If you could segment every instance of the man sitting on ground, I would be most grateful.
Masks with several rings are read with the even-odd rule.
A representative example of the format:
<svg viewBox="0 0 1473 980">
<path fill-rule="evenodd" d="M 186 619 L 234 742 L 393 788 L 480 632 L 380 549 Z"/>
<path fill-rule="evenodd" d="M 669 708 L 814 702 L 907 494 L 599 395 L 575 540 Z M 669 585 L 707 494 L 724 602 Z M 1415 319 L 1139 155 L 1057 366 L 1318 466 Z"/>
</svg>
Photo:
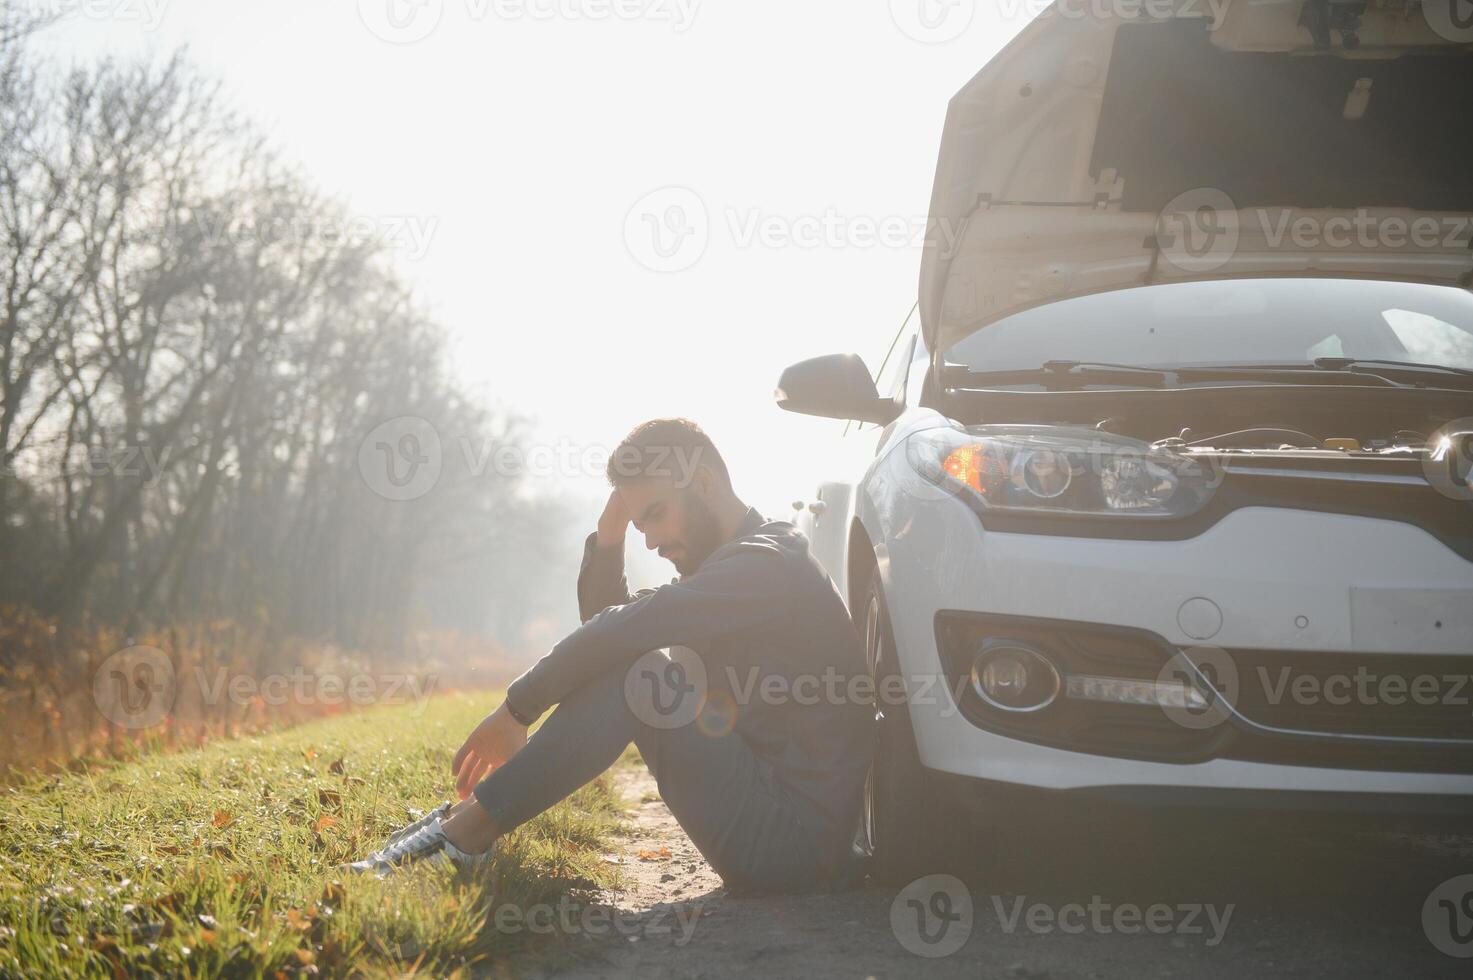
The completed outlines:
<svg viewBox="0 0 1473 980">
<path fill-rule="evenodd" d="M 854 845 L 872 747 L 873 705 L 855 697 L 851 679 L 866 672 L 862 644 L 842 598 L 792 522 L 769 520 L 736 497 L 725 463 L 707 435 L 689 419 L 659 419 L 638 426 L 617 448 L 606 469 L 612 489 L 596 530 L 587 537 L 577 590 L 582 624 L 510 685 L 505 701 L 472 732 L 453 760 L 460 803 L 448 803 L 391 837 L 387 846 L 352 867 L 381 874 L 428 857 L 470 867 L 488 858 L 498 838 L 561 800 L 608 769 L 631 741 L 636 744 L 672 814 L 731 890 L 746 893 L 796 892 L 839 886 L 857 879 L 862 860 Z M 681 573 L 670 584 L 629 595 L 623 565 L 624 536 L 630 524 Z M 530 738 L 527 729 L 553 704 L 557 708 Z"/>
</svg>

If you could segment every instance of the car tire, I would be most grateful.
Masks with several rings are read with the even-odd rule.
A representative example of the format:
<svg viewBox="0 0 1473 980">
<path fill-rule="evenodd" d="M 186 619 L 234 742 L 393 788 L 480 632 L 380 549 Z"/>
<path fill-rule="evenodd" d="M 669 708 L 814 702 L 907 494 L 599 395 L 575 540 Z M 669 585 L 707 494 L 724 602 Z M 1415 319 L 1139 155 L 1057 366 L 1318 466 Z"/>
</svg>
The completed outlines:
<svg viewBox="0 0 1473 980">
<path fill-rule="evenodd" d="M 876 745 L 865 789 L 863 832 L 871 857 L 871 876 L 886 885 L 903 885 L 925 875 L 945 872 L 964 877 L 976 872 L 976 849 L 971 846 L 970 820 L 937 776 L 921 765 L 907 704 L 901 699 L 883 696 L 886 691 L 900 690 L 894 679 L 899 673 L 894 638 L 877 575 L 871 575 L 864 596 L 859 625 L 876 694 Z"/>
</svg>

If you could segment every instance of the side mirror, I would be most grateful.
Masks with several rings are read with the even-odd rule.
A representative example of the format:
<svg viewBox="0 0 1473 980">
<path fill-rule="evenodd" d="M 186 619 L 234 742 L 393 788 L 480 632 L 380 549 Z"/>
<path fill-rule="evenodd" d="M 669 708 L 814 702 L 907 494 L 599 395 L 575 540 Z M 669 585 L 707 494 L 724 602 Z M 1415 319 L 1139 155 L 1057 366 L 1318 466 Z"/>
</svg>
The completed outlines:
<svg viewBox="0 0 1473 980">
<path fill-rule="evenodd" d="M 774 395 L 779 406 L 788 411 L 822 417 L 869 422 L 879 425 L 886 425 L 900 415 L 901 408 L 893 399 L 881 398 L 862 358 L 855 354 L 832 354 L 806 360 L 792 365 L 783 372 Z"/>
</svg>

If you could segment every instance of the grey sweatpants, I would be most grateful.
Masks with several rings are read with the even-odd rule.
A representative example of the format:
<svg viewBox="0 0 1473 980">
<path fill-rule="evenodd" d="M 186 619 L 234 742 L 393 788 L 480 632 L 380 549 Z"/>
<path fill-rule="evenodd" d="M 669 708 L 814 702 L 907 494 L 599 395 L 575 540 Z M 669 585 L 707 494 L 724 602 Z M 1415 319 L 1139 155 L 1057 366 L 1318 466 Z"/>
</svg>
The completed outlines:
<svg viewBox="0 0 1473 980">
<path fill-rule="evenodd" d="M 585 684 L 563 700 L 517 754 L 474 787 L 474 794 L 504 834 L 557 803 L 610 767 L 631 741 L 636 744 L 658 785 L 661 797 L 694 844 L 734 893 L 806 892 L 819 886 L 818 845 L 770 768 L 729 725 L 694 723 L 664 730 L 645 723 L 627 704 L 623 671 L 609 671 Z"/>
</svg>

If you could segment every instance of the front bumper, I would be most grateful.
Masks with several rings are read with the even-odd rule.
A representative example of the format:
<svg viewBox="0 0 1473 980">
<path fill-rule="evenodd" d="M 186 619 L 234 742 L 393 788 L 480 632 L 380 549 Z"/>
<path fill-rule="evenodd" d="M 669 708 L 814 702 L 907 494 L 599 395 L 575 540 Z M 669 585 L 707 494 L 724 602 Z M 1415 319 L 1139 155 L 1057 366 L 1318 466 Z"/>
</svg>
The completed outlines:
<svg viewBox="0 0 1473 980">
<path fill-rule="evenodd" d="M 1288 819 L 1300 816 L 1316 820 L 1315 827 L 1322 827 L 1321 818 L 1333 817 L 1380 826 L 1406 821 L 1423 831 L 1445 826 L 1451 832 L 1464 833 L 1473 814 L 1473 795 L 1449 793 L 1416 793 L 1274 789 L 1246 789 L 1188 786 L 1111 786 L 1064 790 L 1049 790 L 950 774 L 934 774 L 943 784 L 940 788 L 962 809 L 986 821 L 1016 821 L 1021 814 L 1086 814 L 1095 822 L 1108 813 L 1144 814 L 1163 818 L 1181 812 L 1218 816 L 1269 813 Z"/>
<path fill-rule="evenodd" d="M 1167 648 L 1254 651 L 1260 667 L 1276 652 L 1333 669 L 1372 657 L 1394 665 L 1429 656 L 1460 674 L 1473 674 L 1473 566 L 1426 532 L 1390 520 L 1254 507 L 1233 513 L 1200 536 L 1180 541 L 1131 541 L 987 532 L 970 510 L 953 500 L 922 505 L 897 532 L 885 535 L 880 569 L 902 670 L 907 677 L 946 676 L 936 625 L 938 612 L 953 611 L 1112 625 L 1154 636 Z M 1327 751 L 1241 751 L 1225 749 L 1231 727 L 1195 743 L 1195 751 L 1164 758 L 1077 742 L 1051 744 L 975 723 L 954 697 L 958 687 L 940 683 L 933 698 L 913 698 L 909 708 L 923 765 L 942 772 L 1040 789 L 1089 790 L 1283 792 L 1409 796 L 1473 796 L 1473 776 L 1466 765 L 1451 765 L 1403 744 L 1378 754 L 1375 740 Z M 1443 706 L 1433 736 L 1466 734 L 1473 758 L 1473 706 L 1459 718 Z M 1297 729 L 1291 712 L 1276 716 L 1272 727 Z M 1460 696 L 1473 698 L 1472 684 Z"/>
</svg>

